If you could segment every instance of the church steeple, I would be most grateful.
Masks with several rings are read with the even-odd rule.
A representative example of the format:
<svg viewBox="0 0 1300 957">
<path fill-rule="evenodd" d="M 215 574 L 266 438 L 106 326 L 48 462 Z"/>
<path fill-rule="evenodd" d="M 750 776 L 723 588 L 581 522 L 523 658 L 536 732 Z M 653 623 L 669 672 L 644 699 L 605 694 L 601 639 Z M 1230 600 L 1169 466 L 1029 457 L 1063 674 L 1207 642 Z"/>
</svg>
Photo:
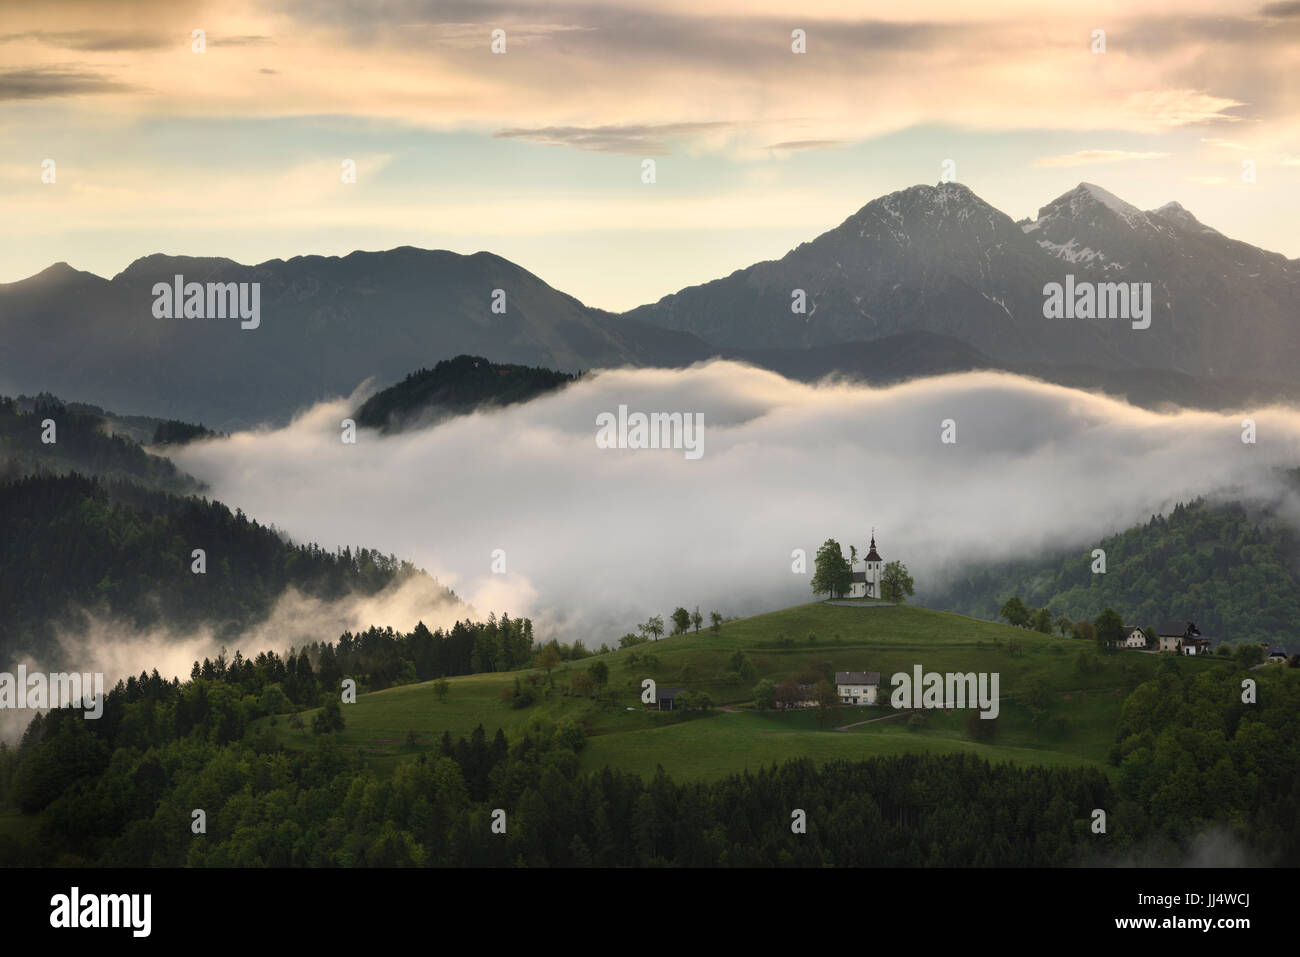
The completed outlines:
<svg viewBox="0 0 1300 957">
<path fill-rule="evenodd" d="M 874 527 L 872 530 L 869 550 L 864 559 L 868 562 L 879 562 L 883 560 L 877 551 L 877 547 L 874 537 Z"/>
</svg>

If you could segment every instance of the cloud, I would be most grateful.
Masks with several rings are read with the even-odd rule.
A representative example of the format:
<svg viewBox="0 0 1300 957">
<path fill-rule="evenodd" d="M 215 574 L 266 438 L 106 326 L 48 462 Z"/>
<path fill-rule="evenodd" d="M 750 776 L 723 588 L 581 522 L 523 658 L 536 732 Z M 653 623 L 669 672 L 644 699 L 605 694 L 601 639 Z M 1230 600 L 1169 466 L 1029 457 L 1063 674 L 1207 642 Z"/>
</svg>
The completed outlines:
<svg viewBox="0 0 1300 957">
<path fill-rule="evenodd" d="M 1038 159 L 1032 165 L 1036 167 L 1067 167 L 1160 158 L 1171 154 L 1163 152 L 1140 152 L 1120 150 L 1108 150 L 1095 149 L 1079 151 L 1073 153 Z"/>
<path fill-rule="evenodd" d="M 1227 114 L 1226 110 L 1244 106 L 1244 102 L 1228 97 L 1213 95 L 1204 91 L 1189 89 L 1161 89 L 1135 92 L 1126 98 L 1123 109 L 1134 116 L 1143 116 L 1156 126 L 1173 127 L 1217 121 L 1235 121 L 1237 117 Z"/>
<path fill-rule="evenodd" d="M 1237 143 L 1219 138 L 1202 138 L 1201 142 L 1211 146 L 1230 149 L 1240 151 L 1248 151 L 1250 147 Z"/>
<path fill-rule="evenodd" d="M 166 34 L 143 31 L 85 30 L 54 32 L 37 30 L 0 36 L 0 44 L 26 40 L 32 40 L 59 48 L 90 52 L 136 51 L 158 49 L 177 45 L 177 38 Z"/>
<path fill-rule="evenodd" d="M 767 148 L 773 150 L 822 150 L 841 149 L 848 145 L 847 141 L 841 140 L 794 140 L 770 144 Z"/>
<path fill-rule="evenodd" d="M 592 128 L 574 127 L 517 128 L 500 130 L 493 135 L 498 138 L 522 139 L 553 146 L 563 146 L 590 151 L 639 155 L 666 155 L 669 151 L 669 140 L 673 138 L 726 131 L 735 128 L 737 124 L 721 121 L 699 122 L 655 125 L 609 126 Z"/>
<path fill-rule="evenodd" d="M 1279 18 L 1300 17 L 1300 0 L 1287 0 L 1287 2 L 1279 2 L 1266 4 L 1259 9 L 1262 16 L 1273 18 Z"/>
<path fill-rule="evenodd" d="M 906 562 L 924 592 L 969 563 L 1083 548 L 1173 505 L 1219 489 L 1273 495 L 1272 465 L 1294 465 L 1300 445 L 1300 418 L 1290 408 L 1257 411 L 1259 445 L 1240 443 L 1240 417 L 1198 412 L 1155 414 L 1113 400 L 1006 374 L 974 373 L 921 380 L 881 390 L 846 384 L 805 385 L 740 364 L 718 361 L 682 370 L 621 370 L 596 373 L 553 395 L 500 411 L 461 417 L 426 430 L 387 437 L 363 430 L 354 446 L 339 442 L 339 423 L 352 407 L 346 400 L 321 404 L 284 428 L 200 443 L 173 453 L 180 467 L 211 484 L 214 496 L 299 537 L 327 546 L 362 541 L 417 562 L 479 609 L 533 616 L 540 636 L 611 645 L 637 622 L 680 606 L 748 615 L 812 599 L 808 575 L 791 572 L 795 548 L 811 556 L 828 537 L 861 547 L 873 525 L 884 558 Z M 704 414 L 703 456 L 693 461 L 675 449 L 604 449 L 596 447 L 596 416 L 624 405 L 632 410 Z M 956 419 L 957 444 L 940 443 L 941 422 Z M 504 550 L 506 573 L 492 573 L 492 555 Z"/>
<path fill-rule="evenodd" d="M 18 70 L 0 73 L 0 101 L 7 100 L 37 99 L 90 94 L 121 93 L 133 91 L 134 87 L 109 78 L 102 73 L 54 68 L 50 67 Z"/>
<path fill-rule="evenodd" d="M 261 35 L 243 35 L 237 36 L 219 37 L 207 40 L 207 45 L 217 47 L 237 47 L 257 45 L 273 42 L 270 37 Z"/>
<path fill-rule="evenodd" d="M 858 142 L 922 124 L 989 130 L 1057 129 L 1142 131 L 1218 119 L 1251 101 L 1250 118 L 1265 121 L 1295 112 L 1286 86 L 1260 80 L 1283 72 L 1292 52 L 1284 26 L 1255 16 L 1203 16 L 1193 5 L 1174 11 L 1159 3 L 1134 3 L 1107 17 L 1112 51 L 1099 58 L 1089 51 L 1089 21 L 1074 13 L 1032 7 L 974 11 L 927 3 L 900 9 L 817 2 L 802 12 L 797 26 L 807 31 L 807 54 L 790 51 L 791 17 L 779 4 L 571 2 L 396 2 L 376 5 L 340 0 L 262 4 L 233 0 L 223 5 L 220 25 L 227 36 L 208 39 L 225 54 L 209 61 L 162 52 L 115 59 L 112 64 L 124 81 L 152 92 L 119 108 L 149 115 L 208 115 L 215 109 L 269 116 L 364 116 L 441 130 L 548 135 L 547 142 L 583 150 L 647 152 L 637 140 L 626 144 L 619 128 L 680 129 L 703 147 L 742 156 L 797 137 L 755 127 L 750 136 L 710 140 L 718 118 L 745 117 L 759 127 L 800 115 L 799 140 Z M 64 12 L 61 32 L 31 16 L 26 33 L 95 44 L 94 36 L 120 36 L 121 11 Z M 182 50 L 191 25 L 208 21 L 197 11 L 151 13 L 149 37 L 177 37 Z M 275 43 L 276 68 L 295 78 L 269 92 L 237 75 L 239 68 L 256 75 L 268 43 Z M 490 31 L 506 29 L 509 53 L 490 53 Z M 54 65 L 36 48 L 24 68 Z"/>
</svg>

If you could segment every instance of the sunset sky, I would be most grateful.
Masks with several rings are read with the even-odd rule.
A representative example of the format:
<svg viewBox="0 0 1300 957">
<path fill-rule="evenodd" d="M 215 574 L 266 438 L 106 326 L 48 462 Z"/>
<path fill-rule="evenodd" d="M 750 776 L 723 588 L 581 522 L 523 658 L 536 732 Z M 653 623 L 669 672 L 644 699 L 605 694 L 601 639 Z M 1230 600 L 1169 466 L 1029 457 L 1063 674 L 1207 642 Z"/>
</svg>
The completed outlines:
<svg viewBox="0 0 1300 957">
<path fill-rule="evenodd" d="M 1095 182 L 1145 210 L 1175 199 L 1226 235 L 1300 258 L 1300 2 L 1005 2 L 838 3 L 827 0 L 660 0 L 656 2 L 349 2 L 345 0 L 50 2 L 0 10 L 0 283 L 24 278 L 59 260 L 108 277 L 150 252 L 226 256 L 243 262 L 405 245 L 500 253 L 589 304 L 619 311 L 789 251 L 885 192 L 939 180 L 944 159 L 955 161 L 958 180 L 1014 218 L 1026 216 L 1081 181 Z M 793 30 L 806 30 L 807 53 L 791 52 Z M 657 183 L 641 182 L 645 158 L 656 160 Z M 491 33 L 506 31 L 506 53 L 491 53 Z M 345 159 L 356 161 L 357 183 L 340 181 Z M 55 161 L 56 183 L 42 183 L 42 160 Z M 192 52 L 195 29 L 205 30 L 206 53 Z M 1106 31 L 1106 53 L 1091 51 L 1097 29 Z M 1257 182 L 1243 182 L 1242 161 L 1254 162 Z"/>
</svg>

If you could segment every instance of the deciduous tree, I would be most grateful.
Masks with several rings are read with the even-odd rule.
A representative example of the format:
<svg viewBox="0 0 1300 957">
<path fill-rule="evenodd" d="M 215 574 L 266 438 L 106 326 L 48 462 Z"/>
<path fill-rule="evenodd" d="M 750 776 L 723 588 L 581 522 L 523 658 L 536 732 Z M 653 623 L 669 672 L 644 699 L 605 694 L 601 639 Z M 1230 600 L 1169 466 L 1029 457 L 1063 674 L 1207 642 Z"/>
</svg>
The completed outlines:
<svg viewBox="0 0 1300 957">
<path fill-rule="evenodd" d="M 830 538 L 818 549 L 815 559 L 815 568 L 811 583 L 814 594 L 828 594 L 832 598 L 839 597 L 848 592 L 852 583 L 852 569 L 850 563 L 845 558 L 839 543 Z"/>
<path fill-rule="evenodd" d="M 673 625 L 673 635 L 678 635 L 683 634 L 689 629 L 691 622 L 691 617 L 690 612 L 683 607 L 678 607 L 672 613 L 671 618 Z"/>
<path fill-rule="evenodd" d="M 1030 611 L 1018 595 L 1014 595 L 1003 604 L 1000 610 L 1000 616 L 1016 627 L 1027 627 L 1030 623 L 1031 616 Z"/>
<path fill-rule="evenodd" d="M 814 690 L 819 726 L 823 726 L 831 720 L 836 710 L 841 704 L 837 689 L 829 682 L 823 679 L 816 684 Z"/>
<path fill-rule="evenodd" d="M 911 596 L 914 592 L 914 582 L 905 564 L 899 561 L 893 561 L 886 564 L 883 570 L 881 584 L 881 595 L 884 600 L 897 603 L 905 602 L 906 596 Z"/>
</svg>

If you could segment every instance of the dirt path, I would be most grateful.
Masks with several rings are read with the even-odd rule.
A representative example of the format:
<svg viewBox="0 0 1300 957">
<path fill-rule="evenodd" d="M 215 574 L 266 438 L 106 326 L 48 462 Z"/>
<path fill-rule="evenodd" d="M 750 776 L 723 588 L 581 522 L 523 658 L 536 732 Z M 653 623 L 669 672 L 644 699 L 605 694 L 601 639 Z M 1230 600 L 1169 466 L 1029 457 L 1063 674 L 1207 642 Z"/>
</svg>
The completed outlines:
<svg viewBox="0 0 1300 957">
<path fill-rule="evenodd" d="M 889 720 L 911 712 L 901 711 L 895 711 L 895 712 L 885 716 L 868 719 L 835 728 L 834 730 L 841 731 L 846 731 L 852 728 L 863 725 L 880 721 Z"/>
</svg>

